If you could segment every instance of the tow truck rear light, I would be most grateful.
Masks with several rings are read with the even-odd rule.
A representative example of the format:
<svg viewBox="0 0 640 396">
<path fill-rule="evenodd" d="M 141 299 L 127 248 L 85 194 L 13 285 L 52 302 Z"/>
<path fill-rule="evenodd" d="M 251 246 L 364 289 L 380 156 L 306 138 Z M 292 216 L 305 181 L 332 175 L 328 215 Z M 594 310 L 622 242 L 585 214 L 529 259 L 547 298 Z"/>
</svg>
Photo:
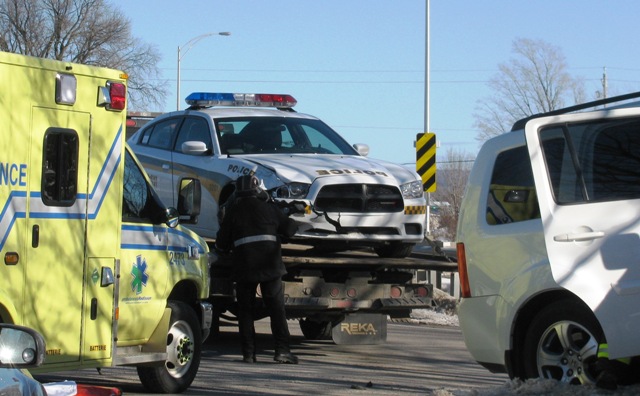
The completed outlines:
<svg viewBox="0 0 640 396">
<path fill-rule="evenodd" d="M 282 94 L 261 94 L 239 93 L 221 93 L 193 92 L 186 99 L 186 103 L 191 106 L 201 107 L 222 106 L 253 107 L 265 107 L 288 108 L 294 107 L 297 103 L 296 99 L 290 95 Z"/>
<path fill-rule="evenodd" d="M 414 290 L 414 294 L 418 296 L 419 297 L 428 297 L 429 295 L 429 291 L 426 287 L 422 286 L 420 286 Z"/>
<path fill-rule="evenodd" d="M 397 286 L 392 286 L 390 290 L 390 297 L 393 298 L 399 298 L 401 297 L 403 293 L 401 288 Z"/>
</svg>

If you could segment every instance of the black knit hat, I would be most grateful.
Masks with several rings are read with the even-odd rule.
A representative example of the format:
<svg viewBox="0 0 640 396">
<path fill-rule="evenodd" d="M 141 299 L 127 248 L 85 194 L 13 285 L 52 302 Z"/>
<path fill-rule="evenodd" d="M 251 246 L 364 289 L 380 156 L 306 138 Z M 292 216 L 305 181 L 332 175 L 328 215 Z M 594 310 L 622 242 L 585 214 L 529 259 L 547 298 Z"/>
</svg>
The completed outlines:
<svg viewBox="0 0 640 396">
<path fill-rule="evenodd" d="M 258 178 L 252 175 L 246 175 L 238 178 L 235 183 L 236 185 L 236 190 L 238 195 L 241 196 L 257 195 L 261 189 L 259 187 L 260 183 Z"/>
</svg>

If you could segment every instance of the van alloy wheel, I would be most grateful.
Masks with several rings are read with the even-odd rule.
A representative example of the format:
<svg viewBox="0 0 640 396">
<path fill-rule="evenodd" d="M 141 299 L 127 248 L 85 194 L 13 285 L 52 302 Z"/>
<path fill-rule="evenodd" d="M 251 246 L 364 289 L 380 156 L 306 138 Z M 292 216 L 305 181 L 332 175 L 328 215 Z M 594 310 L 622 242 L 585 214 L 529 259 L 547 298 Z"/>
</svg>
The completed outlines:
<svg viewBox="0 0 640 396">
<path fill-rule="evenodd" d="M 590 311 L 588 312 L 582 305 L 566 301 L 562 301 L 548 306 L 537 314 L 531 324 L 526 336 L 524 348 L 524 365 L 526 377 L 531 378 L 540 377 L 573 384 L 593 384 L 595 380 L 590 368 L 597 358 L 598 345 L 603 338 L 600 327 Z"/>
</svg>

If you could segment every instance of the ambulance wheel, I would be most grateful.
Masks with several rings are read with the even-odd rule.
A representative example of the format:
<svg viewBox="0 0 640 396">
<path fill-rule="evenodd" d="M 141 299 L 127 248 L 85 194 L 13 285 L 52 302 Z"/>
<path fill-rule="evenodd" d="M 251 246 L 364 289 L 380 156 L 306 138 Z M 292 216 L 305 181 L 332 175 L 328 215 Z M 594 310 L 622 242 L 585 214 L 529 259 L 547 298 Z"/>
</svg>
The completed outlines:
<svg viewBox="0 0 640 396">
<path fill-rule="evenodd" d="M 598 344 L 604 339 L 602 331 L 592 312 L 580 304 L 565 300 L 554 303 L 546 307 L 535 316 L 526 334 L 523 352 L 525 377 L 552 379 L 571 384 L 595 384 L 594 376 L 590 369 L 597 358 Z"/>
<path fill-rule="evenodd" d="M 169 301 L 168 306 L 172 310 L 167 338 L 167 359 L 162 366 L 138 366 L 137 370 L 141 382 L 148 391 L 155 393 L 181 393 L 191 385 L 197 373 L 200 362 L 202 347 L 202 337 L 198 319 L 193 309 L 183 302 L 177 301 Z"/>
<path fill-rule="evenodd" d="M 307 340 L 323 340 L 331 338 L 332 327 L 332 323 L 329 321 L 315 321 L 308 319 L 301 319 L 299 322 L 301 331 Z"/>
<path fill-rule="evenodd" d="M 409 256 L 413 250 L 414 244 L 406 243 L 395 242 L 385 245 L 380 245 L 374 248 L 375 251 L 378 256 L 384 258 L 403 258 Z"/>
</svg>

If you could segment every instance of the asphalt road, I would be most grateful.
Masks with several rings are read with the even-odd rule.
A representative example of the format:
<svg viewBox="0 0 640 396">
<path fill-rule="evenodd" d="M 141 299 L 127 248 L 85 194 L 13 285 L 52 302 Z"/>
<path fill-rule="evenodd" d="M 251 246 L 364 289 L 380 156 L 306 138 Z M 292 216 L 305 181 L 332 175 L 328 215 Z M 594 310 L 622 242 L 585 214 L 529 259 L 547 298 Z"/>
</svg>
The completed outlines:
<svg viewBox="0 0 640 396">
<path fill-rule="evenodd" d="M 289 325 L 292 335 L 292 350 L 300 357 L 300 365 L 280 365 L 272 361 L 271 341 L 267 319 L 257 323 L 260 346 L 264 348 L 258 351 L 258 363 L 253 365 L 240 362 L 237 327 L 223 328 L 219 337 L 207 341 L 198 375 L 192 385 L 183 395 L 377 395 L 396 395 L 400 394 L 429 395 L 447 390 L 461 395 L 467 391 L 494 388 L 507 382 L 507 375 L 492 374 L 472 360 L 464 345 L 459 328 L 403 323 L 389 323 L 387 343 L 375 345 L 336 345 L 331 341 L 307 341 L 301 334 L 297 322 L 290 320 Z M 103 368 L 101 376 L 94 369 L 42 375 L 35 377 L 42 382 L 72 380 L 81 383 L 120 387 L 125 395 L 144 395 L 144 390 L 139 383 L 135 368 Z"/>
</svg>

